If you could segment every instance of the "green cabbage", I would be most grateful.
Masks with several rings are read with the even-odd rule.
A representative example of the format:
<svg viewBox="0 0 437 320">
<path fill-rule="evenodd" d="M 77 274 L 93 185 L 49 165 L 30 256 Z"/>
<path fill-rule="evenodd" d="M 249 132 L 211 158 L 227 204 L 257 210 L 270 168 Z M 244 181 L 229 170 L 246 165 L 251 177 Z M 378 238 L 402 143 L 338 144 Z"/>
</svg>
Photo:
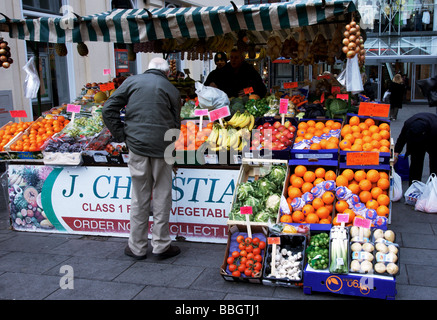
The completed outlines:
<svg viewBox="0 0 437 320">
<path fill-rule="evenodd" d="M 263 210 L 256 214 L 253 221 L 256 222 L 267 222 L 270 220 L 274 222 L 276 218 L 273 217 L 271 213 L 267 210 Z"/>
<path fill-rule="evenodd" d="M 265 177 L 258 179 L 258 195 L 261 197 L 265 198 L 276 191 L 276 184 Z"/>
<path fill-rule="evenodd" d="M 286 169 L 281 165 L 273 165 L 270 172 L 267 176 L 267 177 L 270 181 L 274 182 L 276 186 L 280 186 L 282 188 L 286 175 Z"/>
<path fill-rule="evenodd" d="M 251 182 L 247 182 L 245 183 L 241 183 L 237 188 L 237 196 L 238 200 L 244 200 L 248 198 L 249 196 L 254 194 L 254 189 Z"/>
</svg>

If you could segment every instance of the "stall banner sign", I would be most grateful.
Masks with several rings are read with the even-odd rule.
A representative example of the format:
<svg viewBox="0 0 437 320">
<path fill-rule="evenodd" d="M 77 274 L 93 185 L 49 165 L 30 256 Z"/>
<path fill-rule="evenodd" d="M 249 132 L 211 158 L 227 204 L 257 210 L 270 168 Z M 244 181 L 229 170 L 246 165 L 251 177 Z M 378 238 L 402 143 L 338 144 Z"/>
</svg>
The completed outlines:
<svg viewBox="0 0 437 320">
<path fill-rule="evenodd" d="M 131 179 L 128 167 L 57 167 L 34 165 L 8 165 L 10 209 L 12 227 L 16 230 L 43 232 L 128 237 L 130 226 L 129 219 L 131 195 Z M 191 241 L 226 243 L 228 235 L 227 222 L 239 170 L 211 170 L 184 168 L 179 168 L 177 174 L 173 176 L 172 187 L 172 206 L 170 214 L 170 231 L 173 238 L 179 236 Z M 153 206 L 149 224 L 149 232 L 153 227 Z"/>
</svg>

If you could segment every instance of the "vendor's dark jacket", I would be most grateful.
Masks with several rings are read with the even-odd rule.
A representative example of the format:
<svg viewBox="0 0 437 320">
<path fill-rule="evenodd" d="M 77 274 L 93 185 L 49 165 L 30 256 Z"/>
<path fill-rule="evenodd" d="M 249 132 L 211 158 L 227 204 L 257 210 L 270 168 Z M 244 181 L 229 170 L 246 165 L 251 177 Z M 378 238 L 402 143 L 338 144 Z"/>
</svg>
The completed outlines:
<svg viewBox="0 0 437 320">
<path fill-rule="evenodd" d="M 437 115 L 432 113 L 417 113 L 405 121 L 403 127 L 395 145 L 394 150 L 395 153 L 401 153 L 405 145 L 407 145 L 405 154 L 408 155 L 420 148 L 424 148 L 426 151 L 429 148 L 436 148 L 437 134 Z"/>
<path fill-rule="evenodd" d="M 170 82 L 162 71 L 155 69 L 150 69 L 142 74 L 131 76 L 126 79 L 115 91 L 104 104 L 102 113 L 104 122 L 114 137 L 118 141 L 125 141 L 129 149 L 136 154 L 148 157 L 163 158 L 166 147 L 173 142 L 164 140 L 165 133 L 170 129 L 179 129 L 181 124 L 180 115 L 181 106 L 180 93 Z M 126 105 L 125 123 L 122 123 L 120 116 L 120 110 Z"/>
<path fill-rule="evenodd" d="M 390 99 L 390 106 L 392 107 L 401 109 L 405 91 L 405 87 L 404 84 L 399 84 L 392 81 L 391 81 L 389 85 L 389 91 L 391 92 Z"/>
<path fill-rule="evenodd" d="M 265 96 L 267 92 L 267 89 L 259 73 L 255 69 L 254 67 L 246 62 L 243 62 L 238 70 L 234 70 L 229 62 L 222 68 L 217 70 L 217 72 L 214 76 L 214 81 L 219 89 L 223 91 L 230 97 L 238 97 L 239 91 L 252 87 L 254 92 L 252 93 L 259 95 L 261 98 Z"/>
</svg>

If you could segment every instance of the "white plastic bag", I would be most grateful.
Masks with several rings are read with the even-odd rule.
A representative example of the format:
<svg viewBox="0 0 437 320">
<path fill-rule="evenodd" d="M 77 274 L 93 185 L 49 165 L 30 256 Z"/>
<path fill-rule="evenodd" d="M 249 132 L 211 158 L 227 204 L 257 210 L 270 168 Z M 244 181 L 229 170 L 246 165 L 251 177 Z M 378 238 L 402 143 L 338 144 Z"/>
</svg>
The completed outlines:
<svg viewBox="0 0 437 320">
<path fill-rule="evenodd" d="M 390 199 L 394 202 L 399 201 L 402 197 L 402 180 L 399 174 L 396 173 L 394 169 L 392 174 L 393 178 L 393 185 L 390 191 Z"/>
<path fill-rule="evenodd" d="M 391 92 L 388 90 L 384 93 L 383 98 L 383 102 L 388 103 L 390 103 Z"/>
<path fill-rule="evenodd" d="M 36 97 L 40 86 L 40 81 L 36 67 L 34 61 L 34 57 L 32 56 L 25 65 L 22 69 L 26 72 L 26 78 L 24 84 L 24 93 L 26 98 L 31 99 Z"/>
<path fill-rule="evenodd" d="M 226 93 L 219 89 L 209 86 L 204 85 L 199 82 L 195 82 L 196 91 L 194 92 L 197 94 L 200 108 L 205 109 L 211 110 L 219 108 L 225 106 L 229 106 L 230 102 L 228 97 Z"/>
<path fill-rule="evenodd" d="M 433 172 L 428 179 L 423 191 L 422 195 L 417 199 L 415 207 L 416 210 L 421 211 L 428 213 L 437 213 L 437 177 Z"/>
<path fill-rule="evenodd" d="M 358 62 L 358 58 L 356 54 L 353 58 L 348 58 L 346 64 L 346 68 L 338 75 L 337 80 L 341 85 L 345 87 L 348 92 L 356 93 L 364 91 L 360 70 Z"/>
<path fill-rule="evenodd" d="M 406 204 L 414 206 L 415 205 L 418 198 L 422 195 L 425 185 L 424 183 L 420 181 L 414 180 L 404 194 Z"/>
</svg>

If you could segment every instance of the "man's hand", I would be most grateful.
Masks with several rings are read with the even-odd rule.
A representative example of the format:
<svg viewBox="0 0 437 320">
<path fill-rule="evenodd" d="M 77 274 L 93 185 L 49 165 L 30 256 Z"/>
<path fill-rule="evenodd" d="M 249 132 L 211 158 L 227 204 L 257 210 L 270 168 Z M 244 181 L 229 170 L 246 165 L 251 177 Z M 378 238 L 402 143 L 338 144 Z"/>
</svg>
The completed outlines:
<svg viewBox="0 0 437 320">
<path fill-rule="evenodd" d="M 398 159 L 399 153 L 394 153 L 394 163 L 395 165 Z"/>
</svg>

